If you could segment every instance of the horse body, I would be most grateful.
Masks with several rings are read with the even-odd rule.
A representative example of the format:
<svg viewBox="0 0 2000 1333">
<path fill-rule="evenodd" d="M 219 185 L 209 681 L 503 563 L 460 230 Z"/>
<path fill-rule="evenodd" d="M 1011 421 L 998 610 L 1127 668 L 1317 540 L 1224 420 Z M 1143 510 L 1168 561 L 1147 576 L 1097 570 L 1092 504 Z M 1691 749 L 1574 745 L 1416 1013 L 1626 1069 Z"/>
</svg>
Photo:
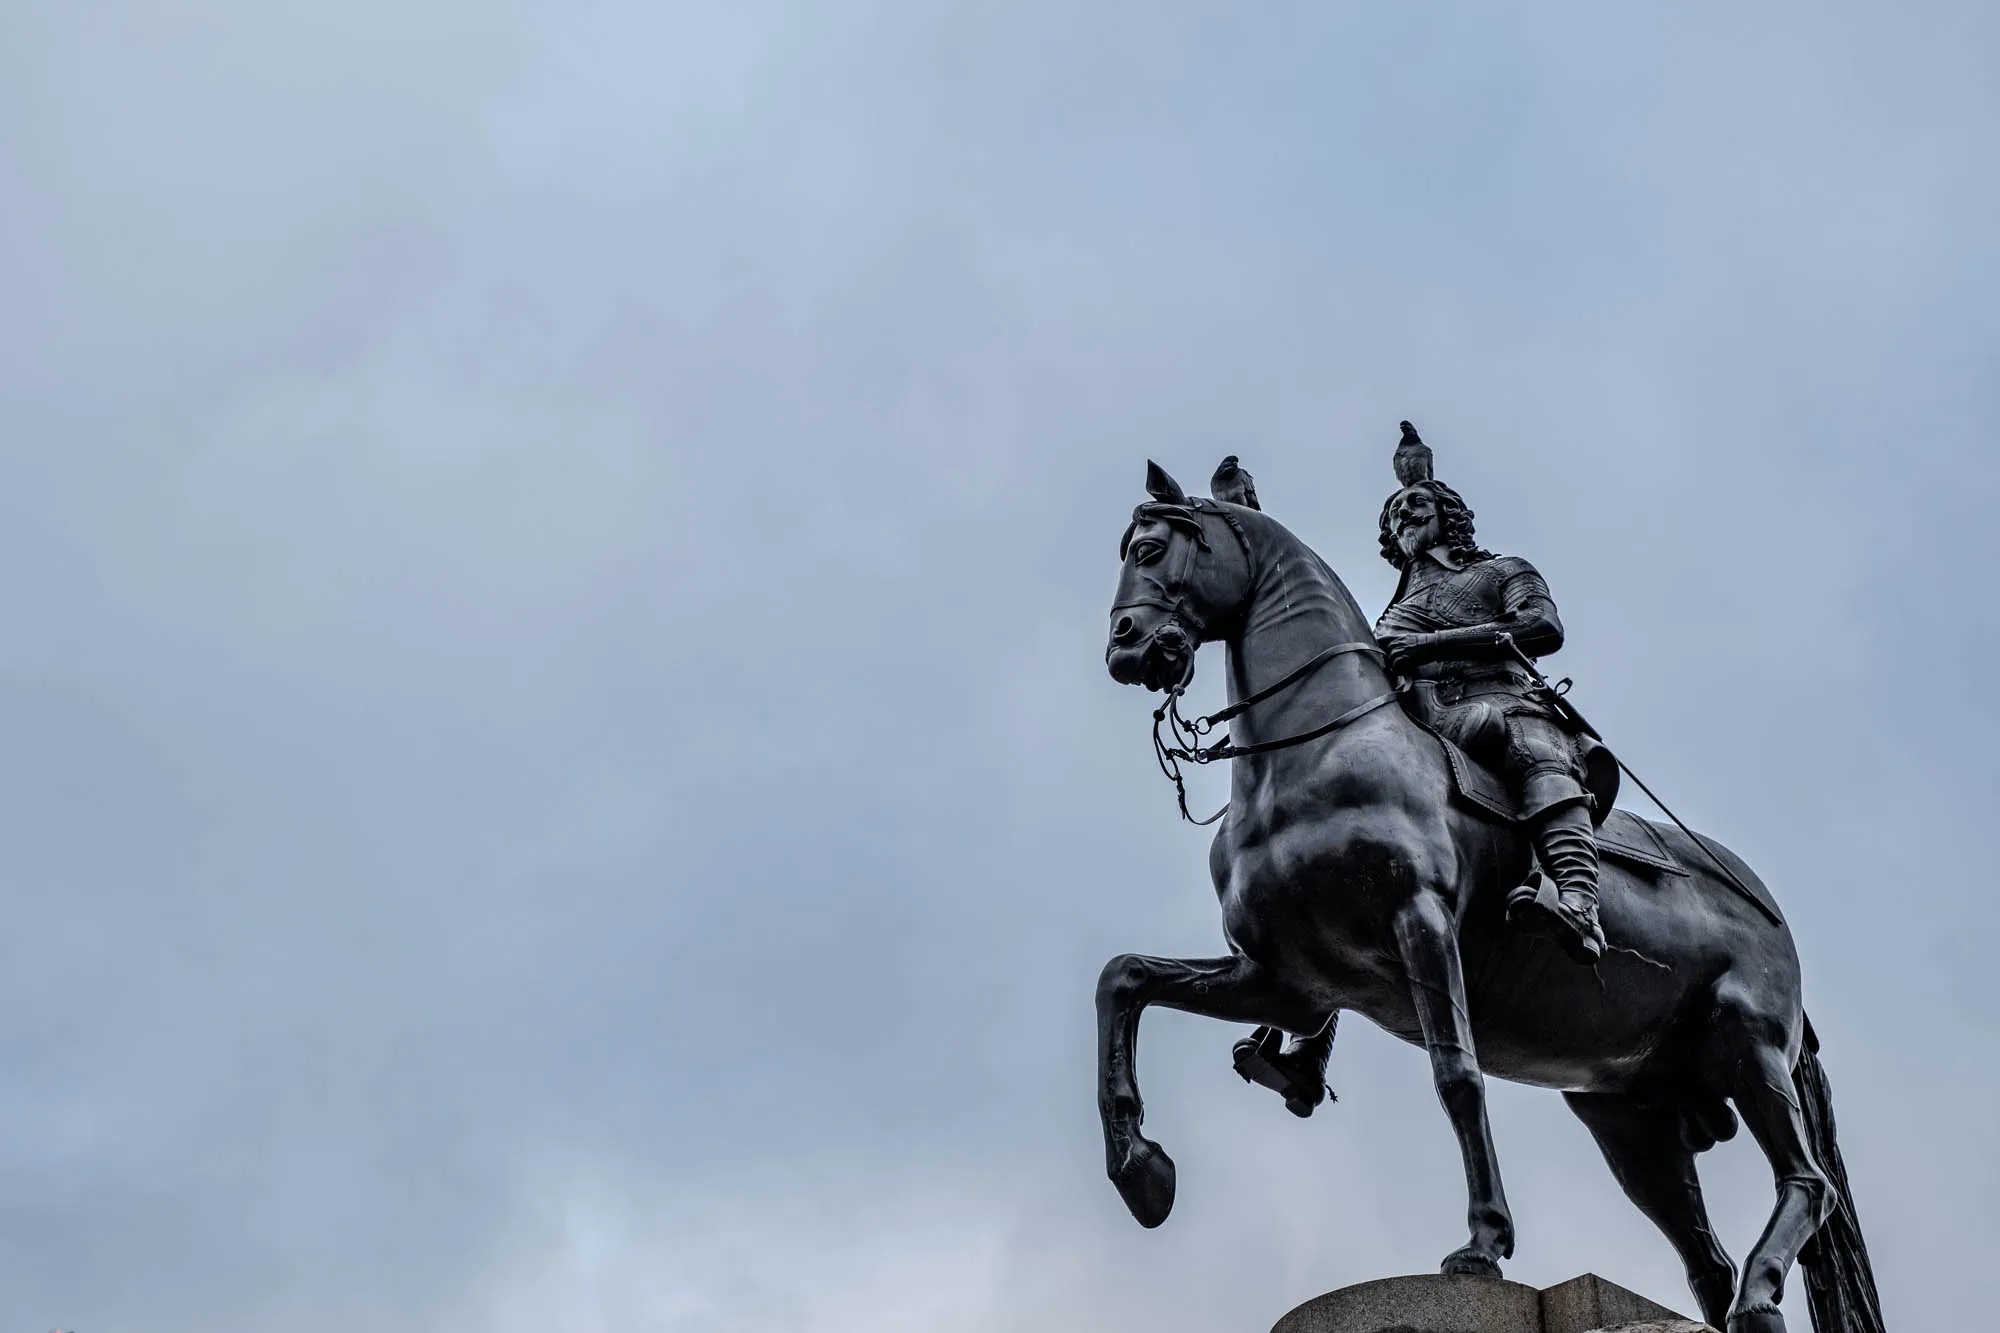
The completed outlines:
<svg viewBox="0 0 2000 1333">
<path fill-rule="evenodd" d="M 1700 1016 L 1733 959 L 1790 976 L 1788 1028 L 1798 1029 L 1797 960 L 1790 935 L 1718 883 L 1699 849 L 1682 849 L 1693 874 L 1652 879 L 1607 862 L 1601 900 L 1620 945 L 1597 970 L 1575 967 L 1543 939 L 1506 929 L 1497 892 L 1524 880 L 1533 861 L 1526 836 L 1463 809 L 1434 742 L 1398 707 L 1384 707 L 1316 743 L 1235 761 L 1230 807 L 1211 847 L 1211 866 L 1230 943 L 1334 1009 L 1359 1012 L 1393 1034 L 1422 1046 L 1422 1026 L 1395 941 L 1395 919 L 1416 893 L 1436 893 L 1458 925 L 1470 1014 L 1484 1072 L 1569 1093 L 1686 1087 L 1691 1073 L 1671 1034 Z M 1230 644 L 1230 693 L 1243 697 L 1277 665 L 1309 657 L 1318 644 L 1354 641 L 1369 633 L 1357 607 L 1331 589 L 1316 599 L 1300 589 L 1336 578 L 1300 543 L 1283 581 L 1289 612 L 1275 631 L 1259 632 L 1255 605 L 1245 612 L 1250 626 Z M 1360 655 L 1302 686 L 1284 708 L 1245 722 L 1249 740 L 1270 739 L 1389 691 L 1390 681 L 1374 660 Z M 1708 929 L 1688 930 L 1690 917 L 1706 918 Z"/>
<path fill-rule="evenodd" d="M 1482 1073 L 1559 1090 L 1592 1131 L 1624 1188 L 1679 1249 L 1706 1319 L 1732 1333 L 1782 1333 L 1776 1304 L 1786 1268 L 1837 1202 L 1814 1157 L 1792 1082 L 1805 1030 L 1791 933 L 1723 886 L 1699 847 L 1666 830 L 1690 874 L 1652 879 L 1607 862 L 1600 897 L 1610 950 L 1597 968 L 1576 966 L 1548 941 L 1509 929 L 1502 900 L 1533 863 L 1525 835 L 1461 808 L 1437 743 L 1395 704 L 1366 620 L 1332 569 L 1264 513 L 1187 498 L 1158 472 L 1154 503 L 1135 516 L 1107 660 L 1118 679 L 1169 689 L 1185 682 L 1201 638 L 1226 642 L 1231 700 L 1248 698 L 1333 643 L 1355 646 L 1234 720 L 1233 743 L 1280 745 L 1233 761 L 1231 802 L 1209 856 L 1231 953 L 1215 959 L 1114 958 L 1100 979 L 1100 1102 L 1110 1175 L 1139 1221 L 1158 1226 L 1173 1204 L 1174 1164 L 1144 1135 L 1135 1064 L 1138 1014 L 1152 1003 L 1312 1036 L 1344 1008 L 1425 1049 L 1467 1167 L 1469 1242 L 1444 1260 L 1445 1272 L 1497 1275 L 1515 1239 L 1485 1114 Z M 1725 1099 L 1734 1099 L 1778 1172 L 1781 1200 L 1741 1282 L 1709 1231 L 1692 1156 L 1735 1130 Z M 1283 743 L 1352 711 L 1353 721 L 1309 742 Z M 1819 1333 L 1874 1333 L 1861 1321 Z"/>
</svg>

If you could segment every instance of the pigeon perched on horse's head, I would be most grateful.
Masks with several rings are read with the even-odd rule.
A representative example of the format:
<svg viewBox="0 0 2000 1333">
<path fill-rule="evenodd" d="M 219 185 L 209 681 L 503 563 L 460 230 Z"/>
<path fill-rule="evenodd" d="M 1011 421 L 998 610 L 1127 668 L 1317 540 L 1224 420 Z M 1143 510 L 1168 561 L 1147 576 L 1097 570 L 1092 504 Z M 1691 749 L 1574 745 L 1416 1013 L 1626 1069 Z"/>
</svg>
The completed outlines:
<svg viewBox="0 0 2000 1333">
<path fill-rule="evenodd" d="M 1211 479 L 1211 497 L 1217 500 L 1253 509 L 1260 509 L 1251 474 L 1241 468 L 1237 455 L 1229 455 L 1222 460 Z"/>
</svg>

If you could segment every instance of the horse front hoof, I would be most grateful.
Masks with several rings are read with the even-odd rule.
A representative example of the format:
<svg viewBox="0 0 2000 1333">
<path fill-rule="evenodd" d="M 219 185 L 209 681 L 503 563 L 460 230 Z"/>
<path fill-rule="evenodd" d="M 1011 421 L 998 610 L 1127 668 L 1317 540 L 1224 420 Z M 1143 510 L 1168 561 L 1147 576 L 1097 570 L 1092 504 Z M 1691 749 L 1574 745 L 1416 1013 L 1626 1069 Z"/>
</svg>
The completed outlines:
<svg viewBox="0 0 2000 1333">
<path fill-rule="evenodd" d="M 1442 1274 L 1448 1276 L 1468 1276 L 1499 1279 L 1502 1275 L 1501 1265 L 1492 1257 L 1467 1245 L 1444 1258 L 1440 1268 Z M 1729 1333 L 1737 1333 L 1733 1326 Z"/>
<path fill-rule="evenodd" d="M 1732 1314 L 1727 1321 L 1726 1333 L 1786 1333 L 1786 1322 L 1776 1305 L 1766 1302 L 1754 1305 Z"/>
<path fill-rule="evenodd" d="M 1134 1141 L 1122 1165 L 1111 1174 L 1111 1179 L 1134 1218 L 1144 1227 L 1151 1229 L 1160 1226 L 1170 1214 L 1175 1199 L 1176 1171 L 1173 1161 L 1159 1145 L 1139 1135 Z"/>
</svg>

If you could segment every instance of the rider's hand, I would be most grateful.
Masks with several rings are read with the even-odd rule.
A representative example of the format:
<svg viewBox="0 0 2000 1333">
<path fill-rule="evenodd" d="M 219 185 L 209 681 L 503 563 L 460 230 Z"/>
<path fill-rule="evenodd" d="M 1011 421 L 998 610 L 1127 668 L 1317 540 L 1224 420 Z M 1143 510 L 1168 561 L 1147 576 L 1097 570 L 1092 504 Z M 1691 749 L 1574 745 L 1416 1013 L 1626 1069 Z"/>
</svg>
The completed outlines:
<svg viewBox="0 0 2000 1333">
<path fill-rule="evenodd" d="M 1400 671 L 1428 659 L 1428 651 L 1436 636 L 1426 633 L 1404 632 L 1392 632 L 1378 636 L 1378 641 L 1385 652 L 1390 670 Z"/>
</svg>

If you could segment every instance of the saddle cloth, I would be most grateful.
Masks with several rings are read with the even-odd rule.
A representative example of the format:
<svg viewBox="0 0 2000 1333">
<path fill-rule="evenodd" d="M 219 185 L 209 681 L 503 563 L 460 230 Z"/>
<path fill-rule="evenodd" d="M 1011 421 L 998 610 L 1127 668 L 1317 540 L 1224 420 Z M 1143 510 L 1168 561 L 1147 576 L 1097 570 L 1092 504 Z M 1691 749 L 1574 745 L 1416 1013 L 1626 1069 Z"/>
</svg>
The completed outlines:
<svg viewBox="0 0 2000 1333">
<path fill-rule="evenodd" d="M 1441 747 L 1451 773 L 1456 794 L 1463 803 L 1477 812 L 1510 823 L 1520 824 L 1526 818 L 1519 801 L 1502 775 L 1474 758 L 1455 742 L 1449 739 L 1414 709 L 1407 709 L 1408 714 Z M 1616 759 L 1607 747 L 1589 737 L 1572 736 L 1572 744 L 1578 751 L 1578 776 L 1593 799 L 1593 823 L 1603 824 L 1614 806 L 1621 782 Z"/>
<path fill-rule="evenodd" d="M 1628 811 L 1609 806 L 1617 790 L 1615 762 L 1611 760 L 1611 781 L 1593 781 L 1586 784 L 1598 798 L 1596 837 L 1602 854 L 1647 870 L 1684 876 L 1689 873 L 1649 823 Z M 1472 759 L 1462 748 L 1427 726 L 1423 727 L 1443 750 L 1459 802 L 1477 813 L 1512 824 L 1524 822 L 1518 802 L 1500 774 Z M 1610 752 L 1599 747 L 1599 753 L 1609 761 Z"/>
<path fill-rule="evenodd" d="M 1612 807 L 1618 788 L 1617 762 L 1609 749 L 1596 743 L 1581 754 L 1586 786 L 1596 800 L 1596 839 L 1602 856 L 1649 873 L 1654 879 L 1661 875 L 1688 877 L 1690 873 L 1680 856 L 1663 838 L 1664 828 L 1626 810 Z M 1516 826 L 1524 821 L 1519 806 L 1502 776 L 1471 758 L 1464 750 L 1412 715 L 1443 751 L 1459 803 L 1477 814 Z M 1784 917 L 1760 879 L 1739 864 L 1739 882 L 1727 887 L 1751 899 L 1775 923 L 1783 923 Z"/>
</svg>

